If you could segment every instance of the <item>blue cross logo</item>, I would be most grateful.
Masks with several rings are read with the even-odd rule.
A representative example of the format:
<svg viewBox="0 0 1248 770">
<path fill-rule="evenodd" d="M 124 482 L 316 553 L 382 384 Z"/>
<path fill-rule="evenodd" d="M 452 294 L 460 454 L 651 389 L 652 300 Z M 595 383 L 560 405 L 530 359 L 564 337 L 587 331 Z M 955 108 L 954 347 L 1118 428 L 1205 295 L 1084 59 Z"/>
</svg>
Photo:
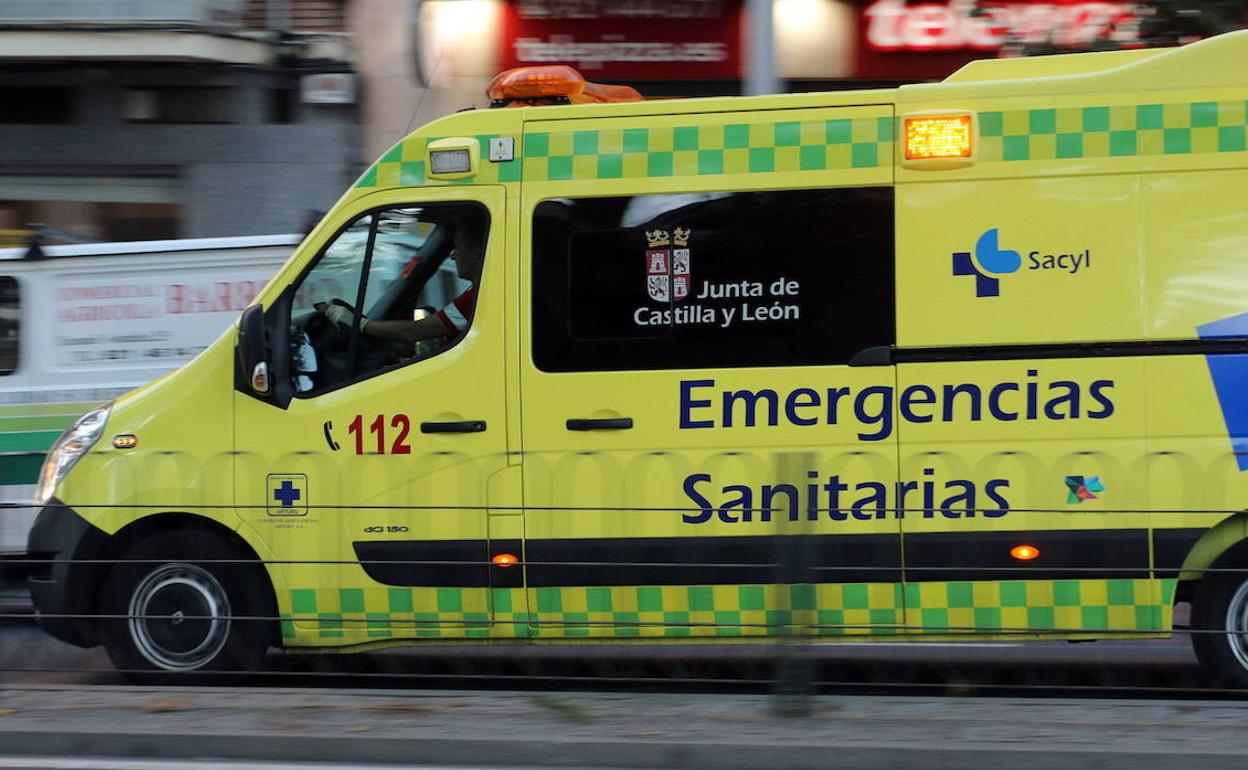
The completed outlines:
<svg viewBox="0 0 1248 770">
<path fill-rule="evenodd" d="M 269 496 L 266 506 L 268 515 L 283 516 L 302 516 L 308 514 L 308 480 L 306 474 L 269 474 L 267 480 L 267 492 Z"/>
<path fill-rule="evenodd" d="M 958 252 L 952 254 L 952 267 L 954 276 L 975 276 L 977 297 L 997 297 L 1000 292 L 998 276 L 1016 272 L 1020 268 L 1022 260 L 1020 252 L 1001 248 L 999 244 L 999 229 L 993 228 L 984 232 L 977 241 L 973 258 L 971 252 Z"/>
<path fill-rule="evenodd" d="M 275 500 L 279 501 L 283 507 L 292 507 L 295 501 L 301 499 L 301 491 L 295 488 L 290 480 L 284 480 L 281 484 L 280 488 L 274 490 L 273 494 Z"/>
</svg>

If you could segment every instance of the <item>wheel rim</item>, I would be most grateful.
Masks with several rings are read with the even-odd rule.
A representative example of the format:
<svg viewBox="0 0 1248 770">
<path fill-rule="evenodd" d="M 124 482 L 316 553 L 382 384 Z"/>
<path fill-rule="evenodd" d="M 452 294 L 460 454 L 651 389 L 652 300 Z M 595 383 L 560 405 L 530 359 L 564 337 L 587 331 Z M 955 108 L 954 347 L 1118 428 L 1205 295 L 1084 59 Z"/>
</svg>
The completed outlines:
<svg viewBox="0 0 1248 770">
<path fill-rule="evenodd" d="M 1248 671 L 1248 580 L 1245 580 L 1238 588 L 1228 604 L 1225 625 L 1226 638 L 1232 652 L 1240 666 Z"/>
<path fill-rule="evenodd" d="M 205 569 L 189 563 L 162 564 L 147 575 L 136 587 L 131 597 L 128 622 L 131 637 L 140 653 L 153 665 L 168 670 L 192 670 L 204 666 L 218 654 L 228 638 L 230 625 L 230 608 L 227 594 L 217 578 Z"/>
</svg>

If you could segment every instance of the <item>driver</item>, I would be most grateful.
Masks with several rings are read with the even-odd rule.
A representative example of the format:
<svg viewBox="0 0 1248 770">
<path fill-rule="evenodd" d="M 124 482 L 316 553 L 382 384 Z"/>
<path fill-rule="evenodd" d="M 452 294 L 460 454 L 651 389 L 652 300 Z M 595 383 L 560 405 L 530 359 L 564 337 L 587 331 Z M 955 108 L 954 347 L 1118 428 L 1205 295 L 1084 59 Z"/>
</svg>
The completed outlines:
<svg viewBox="0 0 1248 770">
<path fill-rule="evenodd" d="M 360 315 L 360 333 L 370 337 L 416 343 L 424 340 L 457 335 L 467 331 L 472 314 L 483 265 L 484 249 L 483 229 L 475 219 L 465 218 L 453 224 L 453 256 L 459 277 L 471 283 L 470 287 L 437 312 L 419 320 L 395 319 L 371 319 Z M 335 303 L 324 310 L 325 316 L 330 320 L 348 327 L 353 323 L 353 311 Z"/>
</svg>

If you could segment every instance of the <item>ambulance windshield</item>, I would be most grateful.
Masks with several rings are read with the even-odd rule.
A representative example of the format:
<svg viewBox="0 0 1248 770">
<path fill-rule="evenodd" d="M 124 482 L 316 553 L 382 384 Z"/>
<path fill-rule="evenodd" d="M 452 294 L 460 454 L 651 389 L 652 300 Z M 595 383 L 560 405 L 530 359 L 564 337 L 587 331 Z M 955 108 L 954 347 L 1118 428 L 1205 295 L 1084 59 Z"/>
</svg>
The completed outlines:
<svg viewBox="0 0 1248 770">
<path fill-rule="evenodd" d="M 432 356 L 454 344 L 470 324 L 482 254 L 486 217 L 475 203 L 450 203 L 437 205 L 397 207 L 364 215 L 341 232 L 326 248 L 295 290 L 290 319 L 292 382 L 297 393 L 322 392 L 394 367 Z"/>
</svg>

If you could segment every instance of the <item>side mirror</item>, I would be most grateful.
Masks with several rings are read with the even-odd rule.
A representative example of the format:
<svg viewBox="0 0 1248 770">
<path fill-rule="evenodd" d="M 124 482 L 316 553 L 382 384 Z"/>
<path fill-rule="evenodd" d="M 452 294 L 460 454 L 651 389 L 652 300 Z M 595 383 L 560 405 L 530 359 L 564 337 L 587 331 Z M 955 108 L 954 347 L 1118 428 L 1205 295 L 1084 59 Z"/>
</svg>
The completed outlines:
<svg viewBox="0 0 1248 770">
<path fill-rule="evenodd" d="M 250 387 L 256 394 L 267 395 L 272 389 L 269 375 L 267 331 L 263 309 L 260 305 L 253 305 L 244 310 L 240 319 L 237 348 L 241 370 Z"/>
</svg>

